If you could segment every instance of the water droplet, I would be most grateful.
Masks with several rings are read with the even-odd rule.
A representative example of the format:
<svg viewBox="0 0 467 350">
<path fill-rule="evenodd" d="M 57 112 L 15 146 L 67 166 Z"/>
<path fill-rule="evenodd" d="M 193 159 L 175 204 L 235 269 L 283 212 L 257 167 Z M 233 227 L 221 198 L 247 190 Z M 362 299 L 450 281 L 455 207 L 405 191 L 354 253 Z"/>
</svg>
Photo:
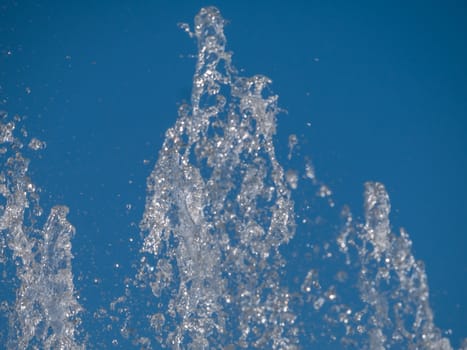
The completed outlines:
<svg viewBox="0 0 467 350">
<path fill-rule="evenodd" d="M 32 138 L 27 146 L 31 149 L 35 151 L 43 149 L 46 147 L 46 143 L 44 141 L 40 141 L 40 140 L 36 138 Z"/>
</svg>

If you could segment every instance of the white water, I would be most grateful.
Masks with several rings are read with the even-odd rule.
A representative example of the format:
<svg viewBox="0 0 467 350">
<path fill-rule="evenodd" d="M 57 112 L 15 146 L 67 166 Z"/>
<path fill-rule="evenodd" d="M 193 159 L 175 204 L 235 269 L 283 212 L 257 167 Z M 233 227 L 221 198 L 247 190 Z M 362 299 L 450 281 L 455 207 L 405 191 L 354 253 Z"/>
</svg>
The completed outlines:
<svg viewBox="0 0 467 350">
<path fill-rule="evenodd" d="M 203 8 L 196 17 L 193 31 L 183 26 L 198 42 L 198 59 L 194 76 L 191 104 L 182 106 L 174 126 L 168 130 L 155 167 L 148 180 L 146 206 L 141 226 L 144 236 L 140 262 L 135 278 L 127 285 L 125 295 L 102 309 L 121 310 L 122 317 L 113 319 L 113 326 L 121 329 L 121 336 L 140 348 L 205 349 L 218 348 L 301 349 L 452 349 L 451 345 L 434 323 L 425 271 L 412 255 L 410 238 L 405 231 L 392 233 L 389 220 L 390 202 L 383 184 L 366 182 L 364 194 L 365 221 L 355 222 L 349 208 L 343 208 L 339 227 L 331 191 L 317 180 L 311 163 L 304 164 L 304 173 L 284 169 L 277 159 L 273 138 L 276 132 L 277 96 L 268 92 L 269 79 L 263 76 L 241 77 L 232 65 L 224 34 L 224 21 L 217 8 Z M 86 325 L 80 326 L 80 307 L 73 284 L 71 242 L 75 230 L 66 219 L 67 207 L 54 207 L 42 227 L 38 193 L 27 174 L 29 161 L 21 155 L 23 144 L 13 134 L 15 122 L 5 120 L 1 123 L 2 167 L 0 187 L 3 200 L 0 209 L 0 257 L 4 267 L 2 283 L 10 283 L 16 291 L 14 303 L 4 302 L 2 309 L 10 327 L 1 339 L 9 349 L 37 348 L 54 349 L 95 348 L 94 344 L 83 341 Z M 138 302 L 138 289 L 152 293 L 151 302 L 132 309 Z M 305 201 L 294 193 L 307 187 L 318 193 Z M 145 324 L 130 332 L 135 314 L 141 312 Z M 38 150 L 44 145 L 34 138 L 28 147 Z M 291 135 L 289 143 L 291 159 L 297 139 Z M 304 257 L 298 247 L 304 243 L 308 249 Z"/>
</svg>

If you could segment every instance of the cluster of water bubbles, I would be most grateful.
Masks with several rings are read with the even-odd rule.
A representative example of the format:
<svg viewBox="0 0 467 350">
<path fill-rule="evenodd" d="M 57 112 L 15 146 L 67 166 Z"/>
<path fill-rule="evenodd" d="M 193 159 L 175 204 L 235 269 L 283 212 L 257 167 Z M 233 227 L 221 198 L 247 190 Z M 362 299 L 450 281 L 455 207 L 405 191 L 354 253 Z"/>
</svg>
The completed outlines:
<svg viewBox="0 0 467 350">
<path fill-rule="evenodd" d="M 452 350 L 448 340 L 434 324 L 429 301 L 427 278 L 422 264 L 414 259 L 408 234 L 403 229 L 397 234 L 391 231 L 389 220 L 390 208 L 389 198 L 383 184 L 366 182 L 364 194 L 365 221 L 355 222 L 349 208 L 344 207 L 340 214 L 342 225 L 329 225 L 321 232 L 318 224 L 325 214 L 316 215 L 317 201 L 323 200 L 330 213 L 337 213 L 330 189 L 317 180 L 311 162 L 305 163 L 303 176 L 296 170 L 284 170 L 277 160 L 273 140 L 278 112 L 277 96 L 268 92 L 269 79 L 265 76 L 241 77 L 232 65 L 224 34 L 224 19 L 215 7 L 202 8 L 196 17 L 193 33 L 187 24 L 182 26 L 198 43 L 198 59 L 194 76 L 191 103 L 182 106 L 174 126 L 168 130 L 156 165 L 148 180 L 146 206 L 141 226 L 144 236 L 139 266 L 124 295 L 111 304 L 108 311 L 123 310 L 124 318 L 116 318 L 124 338 L 134 337 L 133 343 L 144 348 L 199 349 L 297 349 L 301 348 L 410 349 Z M 13 134 L 16 123 L 5 118 L 0 125 L 0 152 L 4 162 L 0 174 L 0 244 L 1 282 L 16 294 L 2 301 L 2 317 L 8 318 L 9 332 L 0 332 L 0 341 L 10 348 L 78 349 L 86 347 L 80 329 L 80 308 L 73 284 L 71 242 L 75 230 L 66 219 L 67 207 L 54 207 L 42 227 L 38 191 L 27 175 L 29 161 L 22 154 L 23 144 Z M 150 335 L 142 337 L 143 330 L 129 331 L 134 313 L 131 309 L 137 302 L 132 287 L 150 290 L 153 302 L 143 306 Z M 316 193 L 315 199 L 293 201 L 294 193 L 303 178 Z M 293 245 L 302 245 L 305 237 L 311 258 L 299 256 Z M 28 146 L 32 151 L 44 148 L 44 142 L 32 138 Z M 289 160 L 298 141 L 293 134 L 289 139 Z M 326 238 L 318 237 L 324 231 L 331 232 Z"/>
</svg>

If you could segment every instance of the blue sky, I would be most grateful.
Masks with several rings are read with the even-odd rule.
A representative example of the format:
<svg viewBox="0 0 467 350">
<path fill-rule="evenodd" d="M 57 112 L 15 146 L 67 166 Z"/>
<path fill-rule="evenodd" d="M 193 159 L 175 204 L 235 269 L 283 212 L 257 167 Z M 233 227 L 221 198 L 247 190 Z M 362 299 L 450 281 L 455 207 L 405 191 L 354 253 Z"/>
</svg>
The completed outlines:
<svg viewBox="0 0 467 350">
<path fill-rule="evenodd" d="M 178 103 L 189 100 L 197 46 L 176 24 L 180 22 L 191 22 L 201 6 L 216 5 L 230 22 L 226 32 L 229 47 L 234 53 L 234 63 L 245 75 L 264 74 L 271 78 L 281 106 L 289 112 L 280 117 L 277 139 L 278 151 L 286 154 L 287 136 L 294 132 L 304 141 L 299 152 L 311 155 L 319 178 L 333 189 L 338 204 L 348 203 L 357 214 L 361 214 L 363 183 L 368 180 L 380 181 L 386 185 L 392 200 L 394 229 L 403 225 L 412 237 L 415 256 L 425 262 L 436 323 L 441 329 L 453 329 L 453 339 L 467 338 L 467 253 L 467 181 L 467 124 L 467 7 L 462 1 L 290 1 L 286 2 L 206 1 L 103 1 L 99 2 L 5 1 L 0 9 L 0 97 L 8 101 L 0 108 L 28 117 L 24 124 L 32 134 L 46 141 L 48 147 L 31 165 L 32 178 L 43 189 L 42 202 L 44 206 L 63 204 L 70 206 L 70 221 L 78 228 L 74 244 L 77 270 L 82 274 L 83 285 L 97 277 L 118 275 L 111 263 L 133 258 L 137 248 L 127 239 L 137 236 L 145 198 L 145 181 L 153 166 L 166 129 L 175 122 Z M 90 303 L 99 303 L 98 286 L 83 291 Z M 108 277 L 101 282 L 110 287 L 120 283 Z"/>
</svg>

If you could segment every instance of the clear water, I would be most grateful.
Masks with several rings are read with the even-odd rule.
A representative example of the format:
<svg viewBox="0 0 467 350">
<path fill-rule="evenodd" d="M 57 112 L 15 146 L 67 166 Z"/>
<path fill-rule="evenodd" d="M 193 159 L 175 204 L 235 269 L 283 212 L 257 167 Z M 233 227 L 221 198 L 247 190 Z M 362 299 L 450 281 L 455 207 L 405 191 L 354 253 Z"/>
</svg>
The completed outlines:
<svg viewBox="0 0 467 350">
<path fill-rule="evenodd" d="M 44 223 L 42 218 L 45 214 L 39 204 L 39 192 L 28 176 L 29 160 L 22 155 L 24 145 L 15 135 L 15 121 L 6 121 L 7 116 L 3 116 L 0 126 L 0 140 L 3 165 L 0 174 L 1 211 L 0 224 L 1 233 L 0 240 L 0 262 L 2 262 L 2 289 L 12 291 L 14 304 L 2 299 L 2 316 L 7 318 L 8 329 L 1 332 L 1 342 L 9 349 L 43 348 L 48 349 L 77 349 L 82 347 L 75 340 L 76 328 L 80 321 L 78 314 L 81 309 L 75 294 L 71 262 L 71 239 L 74 233 L 74 228 L 66 219 L 68 208 L 63 206 L 57 206 L 51 209 Z M 33 152 L 41 149 L 46 144 L 32 137 L 28 146 Z"/>
<path fill-rule="evenodd" d="M 279 108 L 266 76 L 242 77 L 232 64 L 224 33 L 224 20 L 216 7 L 203 8 L 195 18 L 194 28 L 181 25 L 198 43 L 198 55 L 190 103 L 181 106 L 174 126 L 168 129 L 154 169 L 148 179 L 146 205 L 140 227 L 143 237 L 133 277 L 121 282 L 123 294 L 109 305 L 102 305 L 94 315 L 105 327 L 100 331 L 93 330 L 83 319 L 85 313 L 74 285 L 71 246 L 75 228 L 66 220 L 68 209 L 63 206 L 53 207 L 47 215 L 39 205 L 39 191 L 28 176 L 29 157 L 46 146 L 44 142 L 28 136 L 24 129 L 18 130 L 21 120 L 3 115 L 0 132 L 2 167 L 0 175 L 0 252 L 2 289 L 6 291 L 1 306 L 2 323 L 8 326 L 0 332 L 0 341 L 9 349 L 74 349 L 103 347 L 94 343 L 96 336 L 112 336 L 111 344 L 116 347 L 191 349 L 452 349 L 449 341 L 435 325 L 429 302 L 429 289 L 424 266 L 412 255 L 410 236 L 403 230 L 393 233 L 389 219 L 391 204 L 383 183 L 369 182 L 364 185 L 364 219 L 360 221 L 353 216 L 350 208 L 336 206 L 330 189 L 317 178 L 311 160 L 303 160 L 300 170 L 286 169 L 278 161 L 274 143 Z M 296 158 L 297 136 L 290 135 L 288 161 Z"/>
</svg>

